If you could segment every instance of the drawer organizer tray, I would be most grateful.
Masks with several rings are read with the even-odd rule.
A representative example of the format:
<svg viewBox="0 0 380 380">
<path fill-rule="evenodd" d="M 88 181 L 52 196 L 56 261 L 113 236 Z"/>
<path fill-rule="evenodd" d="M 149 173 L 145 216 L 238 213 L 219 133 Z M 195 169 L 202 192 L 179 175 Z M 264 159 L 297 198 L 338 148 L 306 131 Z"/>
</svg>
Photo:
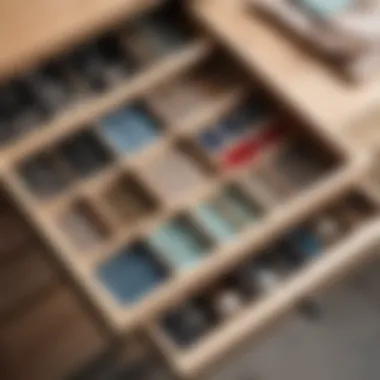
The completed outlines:
<svg viewBox="0 0 380 380">
<path fill-rule="evenodd" d="M 196 293 L 178 303 L 150 324 L 150 336 L 163 353 L 175 372 L 183 378 L 197 378 L 222 360 L 226 355 L 239 348 L 242 344 L 263 331 L 285 314 L 295 309 L 310 297 L 337 281 L 351 270 L 368 261 L 380 241 L 380 223 L 378 218 L 379 198 L 375 197 L 370 189 L 351 190 L 340 194 L 316 212 L 311 212 L 301 221 L 294 223 L 281 233 L 271 238 L 271 242 L 248 250 L 249 254 L 245 261 L 220 273 L 218 279 L 204 284 Z"/>
<path fill-rule="evenodd" d="M 75 284 L 99 311 L 104 322 L 115 331 L 126 332 L 151 320 L 159 313 L 169 309 L 173 302 L 180 302 L 228 269 L 246 261 L 255 250 L 354 186 L 367 166 L 365 155 L 357 157 L 333 134 L 326 130 L 300 124 L 281 112 L 260 89 L 248 85 L 240 70 L 207 41 L 201 40 L 187 23 L 179 21 L 180 15 L 163 9 L 135 20 L 121 30 L 102 36 L 59 60 L 2 87 L 1 107 L 5 110 L 1 117 L 0 180 L 8 192 L 46 241 Z"/>
</svg>

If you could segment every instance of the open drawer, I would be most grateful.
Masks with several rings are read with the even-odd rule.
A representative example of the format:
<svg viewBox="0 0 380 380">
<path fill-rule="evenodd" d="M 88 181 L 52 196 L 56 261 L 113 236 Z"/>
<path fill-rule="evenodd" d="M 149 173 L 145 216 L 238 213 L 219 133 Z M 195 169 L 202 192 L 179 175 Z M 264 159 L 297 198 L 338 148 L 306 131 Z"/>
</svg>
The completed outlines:
<svg viewBox="0 0 380 380">
<path fill-rule="evenodd" d="M 118 60 L 118 49 L 114 46 L 110 68 L 107 61 L 96 67 L 102 80 L 90 70 L 75 66 L 79 81 L 86 87 L 78 104 L 69 96 L 68 108 L 56 109 L 54 101 L 44 114 L 50 121 L 24 133 L 25 120 L 15 117 L 16 135 L 4 136 L 0 177 L 9 194 L 18 204 L 51 247 L 53 253 L 78 288 L 100 313 L 103 321 L 115 331 L 124 332 L 144 323 L 170 307 L 173 301 L 181 301 L 201 287 L 204 282 L 218 277 L 220 272 L 244 261 L 250 254 L 247 248 L 254 249 L 357 183 L 367 164 L 365 157 L 356 157 L 331 133 L 297 123 L 277 110 L 274 104 L 258 89 L 248 84 L 238 68 L 222 55 L 211 53 L 208 43 L 179 38 L 150 49 L 143 37 L 151 36 L 156 24 L 146 27 L 146 19 L 130 36 L 141 44 L 121 44 L 135 59 L 138 70 L 130 72 Z M 163 22 L 165 37 L 172 36 L 165 28 L 167 22 Z"/>
<path fill-rule="evenodd" d="M 295 309 L 311 296 L 328 287 L 349 272 L 368 260 L 380 242 L 380 223 L 378 219 L 379 202 L 366 190 L 354 191 L 350 190 L 339 197 L 317 212 L 309 212 L 302 222 L 297 222 L 267 243 L 249 250 L 245 261 L 221 273 L 217 280 L 212 280 L 202 286 L 197 293 L 173 305 L 171 310 L 152 322 L 149 329 L 150 335 L 173 369 L 182 378 L 192 378 L 197 379 L 234 350 L 238 349 L 242 344 L 260 333 L 285 314 Z"/>
<path fill-rule="evenodd" d="M 2 177 L 5 186 L 52 247 L 54 253 L 79 288 L 101 313 L 104 320 L 113 330 L 124 332 L 141 324 L 193 292 L 207 280 L 218 277 L 220 272 L 245 260 L 249 253 L 246 249 L 263 243 L 357 183 L 366 165 L 365 157 L 356 157 L 332 135 L 301 125 L 281 114 L 259 90 L 249 89 L 238 77 L 226 80 L 219 55 L 209 59 L 173 79 L 173 86 L 154 86 L 148 93 L 112 110 L 83 129 L 53 140 L 47 145 L 31 147 L 25 157 L 18 157 L 3 166 Z M 161 102 L 160 94 L 176 106 L 172 108 Z M 177 111 L 181 106 L 184 110 L 180 119 Z M 185 95 L 179 97 L 180 88 Z"/>
</svg>

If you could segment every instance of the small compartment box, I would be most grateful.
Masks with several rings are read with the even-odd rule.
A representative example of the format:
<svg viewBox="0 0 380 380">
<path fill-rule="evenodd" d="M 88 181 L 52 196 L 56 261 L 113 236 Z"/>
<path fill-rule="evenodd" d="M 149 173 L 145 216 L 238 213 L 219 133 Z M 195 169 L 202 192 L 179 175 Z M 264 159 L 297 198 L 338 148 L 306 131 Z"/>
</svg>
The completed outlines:
<svg viewBox="0 0 380 380">
<path fill-rule="evenodd" d="M 187 150 L 187 146 L 171 146 L 168 150 L 158 153 L 154 160 L 147 162 L 140 167 L 140 171 L 141 177 L 145 182 L 159 197 L 163 203 L 168 205 L 182 201 L 207 183 L 208 177 L 210 173 L 210 168 L 207 164 Z"/>
</svg>

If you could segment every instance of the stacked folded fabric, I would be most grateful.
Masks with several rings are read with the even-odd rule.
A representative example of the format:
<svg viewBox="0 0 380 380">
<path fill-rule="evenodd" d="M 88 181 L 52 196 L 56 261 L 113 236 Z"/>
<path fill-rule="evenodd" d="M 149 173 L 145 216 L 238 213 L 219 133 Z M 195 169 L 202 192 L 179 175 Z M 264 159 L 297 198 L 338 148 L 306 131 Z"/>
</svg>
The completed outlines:
<svg viewBox="0 0 380 380">
<path fill-rule="evenodd" d="M 294 32 L 318 50 L 347 73 L 351 77 L 355 79 L 365 79 L 380 67 L 380 0 L 250 0 L 258 10 L 262 11 Z"/>
</svg>

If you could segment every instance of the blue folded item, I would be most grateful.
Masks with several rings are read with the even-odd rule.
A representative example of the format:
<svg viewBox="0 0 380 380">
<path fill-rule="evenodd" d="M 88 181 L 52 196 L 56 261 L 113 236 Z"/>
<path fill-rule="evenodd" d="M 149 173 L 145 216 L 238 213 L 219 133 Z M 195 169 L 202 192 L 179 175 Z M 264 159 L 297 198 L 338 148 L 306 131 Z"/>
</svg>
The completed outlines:
<svg viewBox="0 0 380 380">
<path fill-rule="evenodd" d="M 217 152 L 223 148 L 224 143 L 222 134 L 215 128 L 203 132 L 202 134 L 201 134 L 199 139 L 203 147 L 213 152 Z"/>
<path fill-rule="evenodd" d="M 258 126 L 268 113 L 268 108 L 263 101 L 256 96 L 253 96 L 238 108 L 231 113 L 226 119 L 222 120 L 217 127 L 227 138 L 239 136 L 249 130 L 253 130 L 257 126 Z"/>
<path fill-rule="evenodd" d="M 138 244 L 122 251 L 116 256 L 101 266 L 97 271 L 97 275 L 105 286 L 115 297 L 121 304 L 130 304 L 138 301 L 150 292 L 164 280 L 166 276 L 163 267 L 152 257 L 150 252 L 145 246 Z"/>
<path fill-rule="evenodd" d="M 291 235 L 291 240 L 294 245 L 298 251 L 306 256 L 312 257 L 320 254 L 323 249 L 323 243 L 317 236 L 317 235 L 311 232 L 306 229 L 300 229 L 296 231 Z"/>
<path fill-rule="evenodd" d="M 134 154 L 136 153 L 146 146 L 156 141 L 158 134 L 158 127 L 156 123 L 143 108 L 137 107 L 131 107 L 122 109 L 108 116 L 102 120 L 102 132 L 119 153 L 125 153 Z"/>
</svg>

